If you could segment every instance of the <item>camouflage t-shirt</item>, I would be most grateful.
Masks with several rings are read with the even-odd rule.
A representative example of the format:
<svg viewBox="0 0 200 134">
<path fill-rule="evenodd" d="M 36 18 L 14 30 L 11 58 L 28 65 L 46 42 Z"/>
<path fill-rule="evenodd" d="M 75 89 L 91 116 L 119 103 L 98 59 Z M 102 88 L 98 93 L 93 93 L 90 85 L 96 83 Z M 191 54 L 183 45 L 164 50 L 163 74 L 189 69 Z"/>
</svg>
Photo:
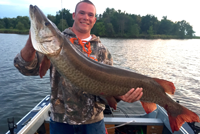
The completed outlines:
<svg viewBox="0 0 200 134">
<path fill-rule="evenodd" d="M 70 83 L 68 79 L 63 78 L 57 71 L 53 65 L 51 65 L 50 70 L 50 74 L 51 96 L 51 113 L 50 115 L 53 121 L 67 123 L 76 125 L 79 124 L 87 124 L 97 122 L 103 119 L 103 111 L 105 108 L 104 101 L 100 97 L 93 95 L 87 93 L 82 91 L 77 87 L 71 83 Z M 14 62 L 15 67 L 24 75 L 28 76 L 32 75 L 39 75 L 39 66 L 42 60 L 44 55 L 38 52 L 36 52 L 36 54 L 35 59 L 31 62 L 27 62 L 23 60 L 20 53 L 15 57 Z M 98 60 L 97 61 L 105 64 L 112 65 L 113 63 L 111 55 L 104 45 L 102 45 L 99 38 L 92 34 L 92 38 L 89 42 L 91 47 L 92 53 L 89 55 L 93 57 Z M 64 35 L 68 38 L 77 38 L 75 34 L 71 31 L 71 28 L 69 28 L 63 31 Z M 82 47 L 77 43 L 79 42 L 75 41 L 74 42 L 75 47 L 84 53 Z"/>
</svg>

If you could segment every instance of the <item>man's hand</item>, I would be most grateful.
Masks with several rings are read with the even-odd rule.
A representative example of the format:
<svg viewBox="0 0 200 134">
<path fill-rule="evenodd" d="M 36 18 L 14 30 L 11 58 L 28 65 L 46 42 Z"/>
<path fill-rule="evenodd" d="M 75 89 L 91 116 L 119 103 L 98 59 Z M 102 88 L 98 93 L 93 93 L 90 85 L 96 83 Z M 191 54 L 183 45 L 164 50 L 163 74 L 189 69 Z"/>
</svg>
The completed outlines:
<svg viewBox="0 0 200 134">
<path fill-rule="evenodd" d="M 47 71 L 50 67 L 51 63 L 49 59 L 48 60 L 47 56 L 44 56 L 44 57 L 41 63 L 40 62 L 39 74 L 42 79 L 43 75 L 44 77 Z"/>
<path fill-rule="evenodd" d="M 137 101 L 141 98 L 143 94 L 142 90 L 144 89 L 142 88 L 135 88 L 137 89 L 132 88 L 132 89 L 128 91 L 125 95 L 115 97 L 115 98 L 123 100 L 123 101 L 131 103 Z"/>
<path fill-rule="evenodd" d="M 24 47 L 21 51 L 21 55 L 24 60 L 28 62 L 32 61 L 33 59 L 34 61 L 36 51 L 33 47 L 31 40 L 31 34 L 29 30 L 29 36 L 25 46 Z"/>
<path fill-rule="evenodd" d="M 106 97 L 106 99 L 110 107 L 114 108 L 116 111 L 117 106 L 117 102 L 116 99 L 122 100 L 126 102 L 131 103 L 137 101 L 141 98 L 143 94 L 142 90 L 144 89 L 142 88 L 135 88 L 137 89 L 132 88 L 132 89 L 128 91 L 125 95 L 112 97 Z"/>
</svg>

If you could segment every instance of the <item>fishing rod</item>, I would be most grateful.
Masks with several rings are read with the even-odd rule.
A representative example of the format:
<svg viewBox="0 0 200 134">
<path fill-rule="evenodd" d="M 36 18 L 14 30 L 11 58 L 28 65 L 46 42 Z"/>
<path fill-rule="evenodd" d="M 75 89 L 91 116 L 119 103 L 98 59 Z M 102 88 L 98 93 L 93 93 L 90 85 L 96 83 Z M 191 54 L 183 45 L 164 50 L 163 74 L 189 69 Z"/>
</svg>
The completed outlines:
<svg viewBox="0 0 200 134">
<path fill-rule="evenodd" d="M 62 18 L 62 32 L 63 30 L 63 15 L 62 4 L 62 0 L 61 1 L 61 6 Z"/>
</svg>

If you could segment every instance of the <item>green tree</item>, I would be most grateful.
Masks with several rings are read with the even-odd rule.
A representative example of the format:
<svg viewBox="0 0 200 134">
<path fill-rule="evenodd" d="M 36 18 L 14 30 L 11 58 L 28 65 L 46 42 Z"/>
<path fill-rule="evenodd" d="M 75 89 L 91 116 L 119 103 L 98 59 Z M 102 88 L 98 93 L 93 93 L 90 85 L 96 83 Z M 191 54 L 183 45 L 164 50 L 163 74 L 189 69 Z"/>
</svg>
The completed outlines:
<svg viewBox="0 0 200 134">
<path fill-rule="evenodd" d="M 126 23 L 127 23 L 129 19 L 127 15 L 128 14 L 126 14 L 122 12 L 120 11 L 122 10 L 118 10 L 118 12 L 114 12 L 111 17 L 111 22 L 113 26 L 114 30 L 116 34 L 117 35 L 122 37 L 125 36 L 126 28 Z"/>
<path fill-rule="evenodd" d="M 192 37 L 194 35 L 195 31 L 193 31 L 193 27 L 188 23 L 186 25 L 186 35 L 190 37 Z"/>
<path fill-rule="evenodd" d="M 156 17 L 152 15 L 147 15 L 143 17 L 142 16 L 141 25 L 141 29 L 142 33 L 146 34 L 147 32 L 148 29 L 149 31 L 149 27 L 152 26 L 153 28 L 154 33 L 156 34 L 158 30 L 159 26 L 159 22 L 157 18 L 158 17 Z"/>
<path fill-rule="evenodd" d="M 98 22 L 94 25 L 96 25 L 96 29 L 99 36 L 105 36 L 105 26 L 103 22 Z"/>
<path fill-rule="evenodd" d="M 58 29 L 61 31 L 62 31 L 67 28 L 68 28 L 68 25 L 66 20 L 62 19 L 60 19 L 60 21 L 58 25 Z"/>
<path fill-rule="evenodd" d="M 136 24 L 140 27 L 142 18 L 140 15 L 131 14 L 130 16 Z"/>
<path fill-rule="evenodd" d="M 147 33 L 151 36 L 154 34 L 153 27 L 154 26 L 150 26 L 149 29 L 148 31 L 147 29 Z"/>
<path fill-rule="evenodd" d="M 11 18 L 6 18 L 8 17 L 4 18 L 5 28 L 8 29 L 12 29 L 14 27 L 12 21 L 13 23 L 13 19 Z"/>
<path fill-rule="evenodd" d="M 24 30 L 25 29 L 24 24 L 23 24 L 20 22 L 18 22 L 16 26 L 17 29 L 20 30 Z"/>
<path fill-rule="evenodd" d="M 30 22 L 28 17 L 26 16 L 17 16 L 17 17 L 13 22 L 14 27 L 15 26 L 16 29 L 17 27 L 18 22 L 22 23 L 24 25 L 24 29 L 29 29 L 30 27 Z"/>
<path fill-rule="evenodd" d="M 104 11 L 103 16 L 104 19 L 108 19 L 109 23 L 111 21 L 109 20 L 110 18 L 113 14 L 114 13 L 116 12 L 114 8 L 106 8 L 106 11 Z"/>
<path fill-rule="evenodd" d="M 195 31 L 193 31 L 193 29 L 191 25 L 187 22 L 184 20 L 180 21 L 177 22 L 173 23 L 172 22 L 172 26 L 171 35 L 175 35 L 179 37 L 180 38 L 185 38 L 187 35 L 187 37 L 191 37 L 194 36 Z"/>
<path fill-rule="evenodd" d="M 55 23 L 57 26 L 59 24 L 61 19 L 67 20 L 66 21 L 67 23 L 70 28 L 73 24 L 72 13 L 71 15 L 70 10 L 66 10 L 65 8 L 63 9 L 62 10 L 57 12 L 56 14 L 56 18 Z"/>
<path fill-rule="evenodd" d="M 123 13 L 121 13 L 121 10 L 118 10 L 118 14 L 119 20 L 118 19 L 119 32 L 120 36 L 123 36 L 125 32 L 125 24 L 127 20 L 127 16 Z"/>
<path fill-rule="evenodd" d="M 105 28 L 106 26 L 105 32 L 106 36 L 110 37 L 114 37 L 115 35 L 115 33 L 112 23 L 106 23 Z"/>
<path fill-rule="evenodd" d="M 174 24 L 173 22 L 172 28 L 171 35 L 178 35 L 179 33 L 179 26 L 177 22 L 175 22 Z"/>
<path fill-rule="evenodd" d="M 186 29 L 187 23 L 185 20 L 181 20 L 183 21 L 180 21 L 176 24 L 178 24 L 178 30 L 179 30 L 178 34 L 180 38 L 185 38 L 186 33 L 187 33 Z"/>
<path fill-rule="evenodd" d="M 195 31 L 194 31 L 192 26 L 187 22 L 184 20 L 176 22 L 175 23 L 170 20 L 167 19 L 167 16 L 163 16 L 162 20 L 160 21 L 159 22 L 156 16 L 147 14 L 146 16 L 142 16 L 133 14 L 129 14 L 120 10 L 116 10 L 113 8 L 106 8 L 106 9 L 103 14 L 97 15 L 96 14 L 97 20 L 97 21 L 93 28 L 91 32 L 97 35 L 111 37 L 136 37 L 140 34 L 148 34 L 151 36 L 155 34 L 172 35 L 181 38 L 186 38 L 194 36 Z M 51 15 L 47 15 L 48 19 L 50 20 L 57 25 L 60 30 L 62 31 L 69 26 L 70 28 L 73 24 L 72 13 L 71 15 L 70 10 L 63 9 L 57 12 L 56 11 L 56 16 Z M 26 16 L 17 16 L 17 18 L 6 18 L 0 19 L 0 28 L 11 29 L 13 28 L 18 29 L 29 29 L 30 27 L 30 22 L 28 17 Z"/>
<path fill-rule="evenodd" d="M 22 22 L 24 25 L 25 29 L 29 29 L 30 27 L 30 22 L 29 17 L 25 16 L 23 16 L 23 21 Z"/>
<path fill-rule="evenodd" d="M 105 10 L 102 16 L 101 17 L 101 18 L 104 23 L 106 29 L 105 33 L 106 31 L 106 35 L 110 37 L 110 36 L 114 36 L 115 31 L 115 27 L 117 24 L 116 23 L 116 19 L 115 14 L 116 12 L 114 8 L 106 8 L 106 12 Z"/>
<path fill-rule="evenodd" d="M 56 17 L 52 15 L 48 14 L 47 17 L 47 18 L 53 22 L 54 24 L 56 21 Z"/>
<path fill-rule="evenodd" d="M 131 37 L 138 36 L 139 34 L 140 29 L 138 25 L 139 24 L 134 24 L 129 27 L 128 36 Z"/>
<path fill-rule="evenodd" d="M 170 35 L 172 31 L 173 27 L 173 22 L 169 20 L 167 20 L 167 16 L 163 16 L 163 18 L 160 23 L 158 31 L 158 34 L 163 34 Z"/>
<path fill-rule="evenodd" d="M 5 24 L 3 19 L 0 19 L 0 29 L 4 29 L 5 28 Z"/>
</svg>

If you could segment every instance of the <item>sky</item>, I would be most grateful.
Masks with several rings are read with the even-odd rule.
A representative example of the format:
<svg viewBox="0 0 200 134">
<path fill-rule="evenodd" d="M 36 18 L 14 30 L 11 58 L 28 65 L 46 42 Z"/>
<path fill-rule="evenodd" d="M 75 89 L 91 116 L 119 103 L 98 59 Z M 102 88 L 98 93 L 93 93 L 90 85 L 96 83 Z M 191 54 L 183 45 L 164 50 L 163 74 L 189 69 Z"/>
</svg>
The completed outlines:
<svg viewBox="0 0 200 134">
<path fill-rule="evenodd" d="M 113 8 L 116 10 L 120 10 L 123 12 L 125 11 L 126 13 L 140 15 L 140 16 L 144 16 L 148 14 L 153 15 L 159 19 L 157 20 L 161 20 L 163 16 L 167 16 L 167 20 L 168 19 L 174 22 L 179 21 L 185 20 L 187 22 L 192 26 L 196 36 L 200 36 L 200 31 L 199 4 L 199 0 L 165 0 L 122 0 L 124 1 L 118 0 L 91 0 L 94 4 L 95 5 L 97 10 L 97 14 L 103 14 L 103 13 L 106 9 L 107 8 Z M 70 10 L 71 13 L 73 13 L 76 5 L 80 0 L 26 0 L 0 0 L 0 18 L 8 17 L 11 18 L 19 16 L 29 16 L 29 4 L 36 5 L 47 15 L 47 14 L 56 15 L 56 12 L 62 9 L 63 8 Z"/>
</svg>

